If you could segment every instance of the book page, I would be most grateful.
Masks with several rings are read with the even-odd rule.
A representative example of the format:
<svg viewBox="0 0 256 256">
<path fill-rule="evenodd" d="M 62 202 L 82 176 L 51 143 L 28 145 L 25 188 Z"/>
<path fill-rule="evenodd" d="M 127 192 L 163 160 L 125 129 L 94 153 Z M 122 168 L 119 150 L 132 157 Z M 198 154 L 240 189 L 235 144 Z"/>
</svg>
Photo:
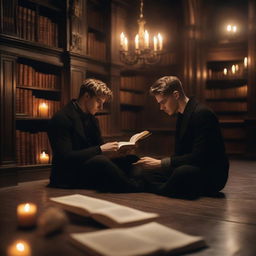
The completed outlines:
<svg viewBox="0 0 256 256">
<path fill-rule="evenodd" d="M 151 133 L 148 131 L 143 131 L 134 135 L 130 138 L 130 142 L 136 143 L 139 139 L 144 138 L 150 135 Z"/>
<path fill-rule="evenodd" d="M 93 210 L 93 213 L 94 219 L 98 219 L 103 221 L 104 216 L 105 216 L 112 220 L 117 224 L 122 225 L 134 222 L 137 222 L 145 220 L 150 220 L 154 219 L 158 217 L 158 214 L 145 212 L 128 207 L 119 205 L 114 206 L 116 207 Z M 119 226 L 113 224 L 110 226 Z"/>
<path fill-rule="evenodd" d="M 62 204 L 63 205 L 74 207 L 77 207 L 85 210 L 89 212 L 90 213 L 98 209 L 113 207 L 117 206 L 117 204 L 113 203 L 103 200 L 86 196 L 78 194 L 74 194 L 72 195 L 65 196 L 59 197 L 54 197 L 50 198 L 51 201 Z"/>
<path fill-rule="evenodd" d="M 118 148 L 122 147 L 123 146 L 135 146 L 135 143 L 128 141 L 120 141 L 122 142 L 118 142 Z"/>
<path fill-rule="evenodd" d="M 71 234 L 71 241 L 78 245 L 83 248 L 93 252 L 97 252 L 97 254 L 108 256 L 126 256 L 147 255 L 155 255 L 159 251 L 158 246 L 149 242 L 145 241 L 142 236 L 141 238 L 135 237 L 127 232 L 126 229 L 123 229 L 113 229 L 88 233 L 77 233 Z"/>
<path fill-rule="evenodd" d="M 182 248 L 186 249 L 193 249 L 205 246 L 205 243 L 202 237 L 188 235 L 179 231 L 167 227 L 155 222 L 150 223 L 146 224 L 136 227 L 130 228 L 128 232 L 132 234 L 137 237 L 143 237 L 149 242 L 158 244 L 161 248 L 167 251 L 183 251 Z"/>
</svg>

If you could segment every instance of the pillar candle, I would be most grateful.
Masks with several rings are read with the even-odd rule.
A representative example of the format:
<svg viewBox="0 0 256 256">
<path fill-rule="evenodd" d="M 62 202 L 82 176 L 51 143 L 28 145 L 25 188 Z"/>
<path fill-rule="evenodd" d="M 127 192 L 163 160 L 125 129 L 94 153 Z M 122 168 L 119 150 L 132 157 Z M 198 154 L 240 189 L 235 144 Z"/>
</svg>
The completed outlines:
<svg viewBox="0 0 256 256">
<path fill-rule="evenodd" d="M 30 245 L 24 241 L 20 240 L 22 241 L 16 241 L 7 248 L 7 256 L 31 256 L 31 252 Z"/>
<path fill-rule="evenodd" d="M 39 106 L 39 115 L 42 117 L 48 117 L 48 105 L 45 103 L 41 103 Z"/>
<path fill-rule="evenodd" d="M 36 223 L 37 207 L 35 204 L 31 203 L 26 203 L 22 204 L 19 204 L 17 207 L 17 215 L 18 225 L 21 227 L 31 227 L 35 225 Z"/>
<path fill-rule="evenodd" d="M 47 153 L 46 154 L 44 150 L 40 155 L 39 160 L 40 158 L 40 163 L 44 164 L 48 164 L 49 162 L 49 156 Z"/>
</svg>

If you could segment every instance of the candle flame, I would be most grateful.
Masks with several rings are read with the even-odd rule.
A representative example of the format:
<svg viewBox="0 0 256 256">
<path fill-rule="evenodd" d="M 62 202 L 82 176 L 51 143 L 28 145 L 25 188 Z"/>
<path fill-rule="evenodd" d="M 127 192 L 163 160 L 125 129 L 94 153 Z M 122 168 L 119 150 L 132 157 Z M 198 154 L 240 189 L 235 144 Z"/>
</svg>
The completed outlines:
<svg viewBox="0 0 256 256">
<path fill-rule="evenodd" d="M 23 252 L 25 248 L 24 244 L 20 242 L 16 244 L 16 247 L 17 251 Z"/>
<path fill-rule="evenodd" d="M 29 212 L 30 208 L 30 204 L 28 203 L 26 203 L 24 207 L 25 212 Z"/>
</svg>

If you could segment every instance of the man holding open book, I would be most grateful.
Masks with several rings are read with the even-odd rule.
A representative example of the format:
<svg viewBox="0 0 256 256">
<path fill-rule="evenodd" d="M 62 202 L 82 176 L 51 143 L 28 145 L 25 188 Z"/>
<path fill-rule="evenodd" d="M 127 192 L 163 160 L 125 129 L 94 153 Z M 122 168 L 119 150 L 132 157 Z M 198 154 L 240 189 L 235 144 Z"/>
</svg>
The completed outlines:
<svg viewBox="0 0 256 256">
<path fill-rule="evenodd" d="M 49 124 L 48 135 L 53 152 L 52 168 L 50 179 L 50 186 L 71 188 L 84 187 L 111 191 L 128 192 L 141 190 L 140 186 L 134 179 L 128 178 L 130 169 L 132 168 L 132 163 L 139 159 L 135 156 L 131 155 L 120 157 L 119 142 L 115 142 L 103 143 L 97 118 L 95 118 L 95 114 L 102 110 L 104 103 L 112 98 L 112 92 L 104 82 L 94 79 L 86 79 L 81 86 L 78 99 L 70 101 L 66 106 L 54 115 Z"/>
<path fill-rule="evenodd" d="M 215 193 L 221 190 L 225 186 L 228 176 L 229 162 L 225 152 L 225 148 L 218 121 L 216 116 L 210 109 L 196 101 L 194 98 L 188 98 L 185 94 L 180 80 L 174 76 L 166 76 L 159 79 L 151 86 L 150 91 L 160 105 L 160 109 L 166 112 L 170 116 L 177 114 L 175 142 L 175 152 L 173 156 L 165 158 L 161 160 L 149 157 L 143 157 L 133 165 L 141 166 L 144 170 L 144 176 L 149 186 L 150 191 L 166 195 L 196 195 L 204 193 Z M 145 172 L 146 168 L 150 170 Z"/>
</svg>

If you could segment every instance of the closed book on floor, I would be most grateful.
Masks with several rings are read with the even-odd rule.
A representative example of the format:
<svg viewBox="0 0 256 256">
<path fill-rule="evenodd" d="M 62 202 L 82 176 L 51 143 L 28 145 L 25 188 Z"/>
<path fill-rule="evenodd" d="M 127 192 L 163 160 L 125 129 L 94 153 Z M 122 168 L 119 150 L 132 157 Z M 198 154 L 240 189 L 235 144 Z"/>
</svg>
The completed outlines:
<svg viewBox="0 0 256 256">
<path fill-rule="evenodd" d="M 143 223 L 148 222 L 158 217 L 158 214 L 154 213 L 150 213 L 138 210 L 125 206 L 124 206 L 104 200 L 86 196 L 78 194 L 68 195 L 69 196 L 56 197 L 50 198 L 50 200 L 64 209 L 71 212 L 84 216 L 90 217 L 106 226 L 111 227 L 129 226 Z"/>
<path fill-rule="evenodd" d="M 135 227 L 111 229 L 101 231 L 82 233 L 74 233 L 70 235 L 73 244 L 95 255 L 114 256 L 133 256 L 156 255 L 175 255 L 195 250 L 206 246 L 204 239 L 199 236 L 192 236 L 170 228 L 155 222 L 151 222 L 146 224 Z"/>
</svg>

